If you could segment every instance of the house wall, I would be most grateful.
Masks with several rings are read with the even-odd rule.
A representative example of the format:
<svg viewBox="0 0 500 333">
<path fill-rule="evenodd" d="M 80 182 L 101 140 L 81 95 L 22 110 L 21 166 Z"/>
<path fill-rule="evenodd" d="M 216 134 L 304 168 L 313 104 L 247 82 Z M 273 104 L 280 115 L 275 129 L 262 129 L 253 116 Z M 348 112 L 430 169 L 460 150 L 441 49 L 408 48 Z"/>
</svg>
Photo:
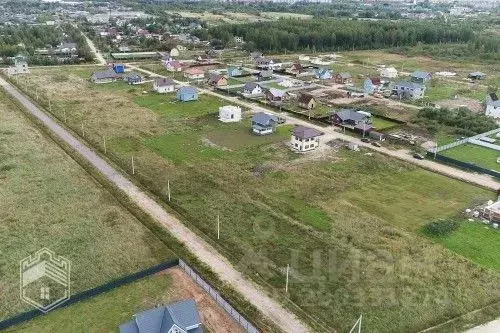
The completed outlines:
<svg viewBox="0 0 500 333">
<path fill-rule="evenodd" d="M 304 152 L 316 149 L 319 145 L 319 138 L 303 139 L 297 137 L 293 135 L 291 137 L 291 143 L 292 149 L 299 151 Z"/>
<path fill-rule="evenodd" d="M 495 118 L 500 118 L 500 107 L 495 107 L 492 105 L 487 105 L 485 115 L 488 116 Z"/>
<path fill-rule="evenodd" d="M 159 86 L 154 85 L 153 90 L 157 91 L 159 93 L 164 93 L 173 92 L 175 90 L 174 86 L 163 86 L 157 87 Z"/>
</svg>

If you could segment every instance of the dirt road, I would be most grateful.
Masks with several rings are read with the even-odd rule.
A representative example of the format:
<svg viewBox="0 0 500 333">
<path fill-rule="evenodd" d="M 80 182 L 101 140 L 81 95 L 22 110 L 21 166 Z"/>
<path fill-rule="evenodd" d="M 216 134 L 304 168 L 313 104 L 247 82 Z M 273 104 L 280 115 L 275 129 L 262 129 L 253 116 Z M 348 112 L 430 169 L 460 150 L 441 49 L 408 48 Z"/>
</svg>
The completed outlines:
<svg viewBox="0 0 500 333">
<path fill-rule="evenodd" d="M 310 331 L 307 326 L 294 315 L 282 307 L 279 303 L 272 299 L 256 284 L 246 279 L 233 267 L 229 261 L 201 238 L 186 227 L 175 217 L 166 212 L 162 207 L 109 164 L 91 149 L 86 146 L 35 105 L 13 86 L 2 78 L 0 78 L 0 86 L 10 95 L 21 103 L 29 114 L 37 118 L 45 127 L 56 135 L 84 158 L 114 185 L 121 190 L 134 202 L 146 212 L 158 221 L 175 237 L 182 243 L 201 261 L 208 265 L 218 275 L 221 280 L 230 285 L 280 328 L 284 331 L 300 333 Z"/>
<path fill-rule="evenodd" d="M 91 50 L 91 51 L 94 55 L 96 61 L 101 65 L 106 65 L 107 62 L 106 61 L 102 54 L 98 51 L 95 45 L 91 39 L 89 38 L 82 32 L 82 35 L 85 37 L 87 44 Z"/>
<path fill-rule="evenodd" d="M 265 112 L 277 115 L 286 119 L 288 124 L 302 125 L 315 128 L 329 135 L 333 138 L 340 139 L 347 142 L 355 142 L 359 145 L 373 150 L 383 154 L 389 156 L 414 164 L 427 170 L 441 174 L 445 176 L 463 181 L 496 191 L 500 189 L 500 183 L 495 180 L 490 176 L 486 175 L 469 172 L 436 162 L 429 159 L 420 160 L 413 158 L 409 151 L 405 150 L 393 150 L 383 147 L 376 147 L 364 142 L 357 138 L 341 133 L 337 127 L 324 127 L 318 126 L 306 121 L 295 118 L 285 113 L 280 113 L 255 103 L 240 100 L 240 98 L 223 95 L 210 90 L 197 87 L 199 91 L 208 94 L 215 96 L 230 102 L 250 109 L 257 112 Z M 166 77 L 156 73 L 140 68 L 134 65 L 128 65 L 128 67 L 147 74 L 151 76 Z M 187 82 L 175 81 L 180 85 L 187 85 Z"/>
</svg>

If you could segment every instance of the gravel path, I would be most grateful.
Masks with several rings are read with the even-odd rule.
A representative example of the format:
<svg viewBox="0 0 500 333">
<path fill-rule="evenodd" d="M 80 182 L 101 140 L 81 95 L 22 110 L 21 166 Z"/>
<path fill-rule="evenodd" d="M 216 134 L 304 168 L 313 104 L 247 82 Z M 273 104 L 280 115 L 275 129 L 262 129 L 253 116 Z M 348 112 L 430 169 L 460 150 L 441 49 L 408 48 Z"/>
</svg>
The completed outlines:
<svg viewBox="0 0 500 333">
<path fill-rule="evenodd" d="M 0 84 L 7 93 L 17 100 L 25 107 L 27 112 L 34 116 L 52 132 L 65 142 L 85 159 L 112 183 L 121 190 L 142 209 L 158 221 L 174 236 L 188 248 L 198 259 L 206 264 L 225 282 L 241 294 L 261 312 L 285 332 L 303 333 L 311 330 L 294 315 L 285 309 L 277 302 L 269 297 L 259 286 L 243 277 L 231 264 L 227 259 L 220 254 L 211 246 L 181 223 L 178 219 L 167 212 L 151 198 L 137 187 L 92 150 L 81 142 L 47 115 L 14 87 L 2 78 L 0 78 Z"/>
</svg>

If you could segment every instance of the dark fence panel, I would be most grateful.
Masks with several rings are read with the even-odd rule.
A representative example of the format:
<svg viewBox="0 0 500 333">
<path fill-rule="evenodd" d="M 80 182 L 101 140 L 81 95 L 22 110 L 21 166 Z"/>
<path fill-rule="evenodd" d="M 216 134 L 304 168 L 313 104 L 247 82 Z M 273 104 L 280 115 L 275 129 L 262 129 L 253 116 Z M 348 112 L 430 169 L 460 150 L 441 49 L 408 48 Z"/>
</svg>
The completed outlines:
<svg viewBox="0 0 500 333">
<path fill-rule="evenodd" d="M 444 163 L 451 164 L 458 167 L 476 172 L 490 175 L 496 177 L 500 178 L 500 172 L 498 172 L 494 170 L 484 168 L 470 163 L 461 161 L 445 156 L 438 154 L 435 155 L 434 152 L 428 151 L 426 155 L 430 158 L 435 159 Z"/>
<path fill-rule="evenodd" d="M 146 269 L 109 282 L 95 288 L 84 291 L 70 297 L 70 299 L 56 308 L 56 309 L 68 306 L 93 297 L 111 290 L 118 287 L 128 284 L 170 268 L 175 267 L 179 265 L 179 259 L 175 259 L 173 260 L 167 261 Z M 44 313 L 36 309 L 34 309 L 20 314 L 7 319 L 0 322 L 0 330 L 2 330 L 12 326 L 20 324 L 44 314 Z"/>
</svg>

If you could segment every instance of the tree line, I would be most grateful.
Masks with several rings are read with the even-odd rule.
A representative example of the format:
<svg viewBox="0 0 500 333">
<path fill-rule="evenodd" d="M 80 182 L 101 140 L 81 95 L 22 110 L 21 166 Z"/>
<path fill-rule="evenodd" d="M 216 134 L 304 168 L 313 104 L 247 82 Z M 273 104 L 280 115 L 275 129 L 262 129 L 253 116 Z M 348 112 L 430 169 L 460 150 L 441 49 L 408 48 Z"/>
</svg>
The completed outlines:
<svg viewBox="0 0 500 333">
<path fill-rule="evenodd" d="M 334 51 L 358 49 L 373 49 L 414 45 L 418 43 L 431 44 L 457 42 L 466 43 L 471 41 L 476 37 L 473 30 L 468 24 L 452 25 L 437 21 L 377 21 L 343 20 L 328 18 L 306 20 L 284 19 L 274 22 L 221 25 L 197 31 L 196 35 L 201 39 L 224 45 L 232 42 L 234 36 L 242 36 L 246 42 L 246 49 L 270 52 L 303 51 Z"/>
</svg>

